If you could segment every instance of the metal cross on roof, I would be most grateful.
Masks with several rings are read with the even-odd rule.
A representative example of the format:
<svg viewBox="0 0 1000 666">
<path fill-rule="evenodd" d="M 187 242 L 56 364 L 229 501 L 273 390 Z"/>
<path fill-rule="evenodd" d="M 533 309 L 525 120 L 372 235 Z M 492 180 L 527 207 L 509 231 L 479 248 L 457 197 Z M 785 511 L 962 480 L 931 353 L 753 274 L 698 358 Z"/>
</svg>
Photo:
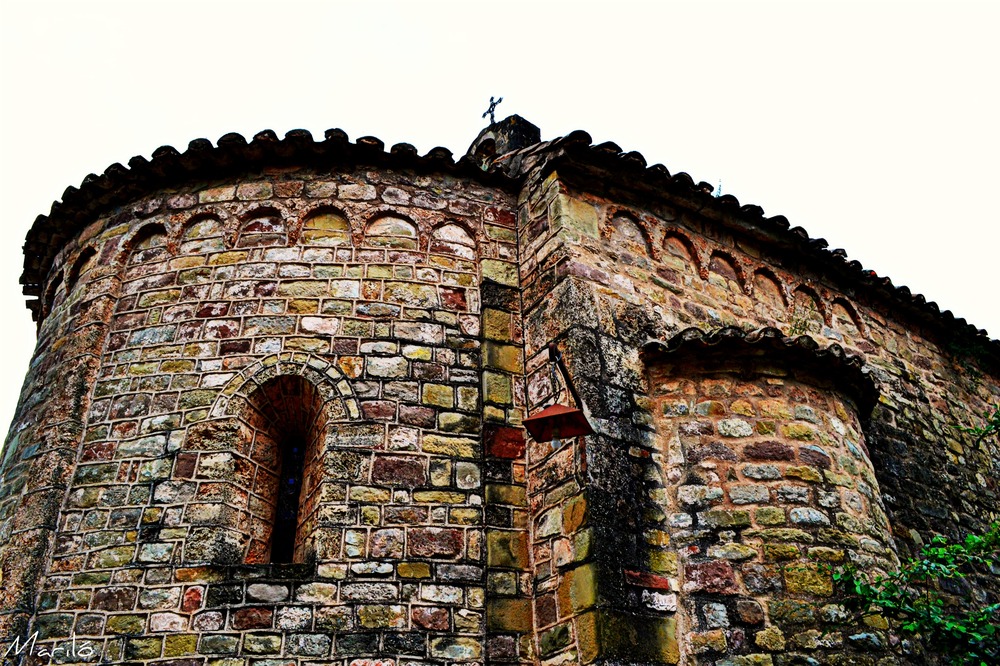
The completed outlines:
<svg viewBox="0 0 1000 666">
<path fill-rule="evenodd" d="M 494 101 L 494 97 L 491 96 L 488 110 L 482 114 L 483 119 L 489 114 L 491 125 L 495 123 L 494 113 L 496 106 L 503 101 L 502 96 Z"/>
</svg>

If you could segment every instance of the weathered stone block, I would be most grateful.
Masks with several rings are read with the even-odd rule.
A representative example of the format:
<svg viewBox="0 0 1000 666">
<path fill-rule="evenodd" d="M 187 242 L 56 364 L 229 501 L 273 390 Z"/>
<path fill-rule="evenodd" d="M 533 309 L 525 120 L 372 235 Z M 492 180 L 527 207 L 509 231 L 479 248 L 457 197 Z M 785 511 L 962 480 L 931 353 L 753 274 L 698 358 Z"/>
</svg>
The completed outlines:
<svg viewBox="0 0 1000 666">
<path fill-rule="evenodd" d="M 408 530 L 408 540 L 407 547 L 408 553 L 411 557 L 446 558 L 454 558 L 460 556 L 464 549 L 464 538 L 462 530 L 448 528 L 429 527 L 425 528 L 415 528 Z"/>
<path fill-rule="evenodd" d="M 716 594 L 735 594 L 739 592 L 735 571 L 727 561 L 714 561 L 701 563 L 691 563 L 685 566 L 685 575 L 684 592 L 704 592 Z"/>
<path fill-rule="evenodd" d="M 369 629 L 405 629 L 407 624 L 407 607 L 402 605 L 360 605 L 357 611 L 358 619 L 360 626 Z"/>
</svg>

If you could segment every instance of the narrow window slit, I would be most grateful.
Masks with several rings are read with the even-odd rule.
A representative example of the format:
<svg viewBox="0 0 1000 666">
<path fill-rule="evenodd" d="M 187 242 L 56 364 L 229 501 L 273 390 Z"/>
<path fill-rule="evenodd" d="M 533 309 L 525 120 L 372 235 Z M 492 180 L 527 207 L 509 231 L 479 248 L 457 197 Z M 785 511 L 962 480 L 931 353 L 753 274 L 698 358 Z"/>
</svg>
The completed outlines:
<svg viewBox="0 0 1000 666">
<path fill-rule="evenodd" d="M 302 436 L 289 439 L 282 443 L 282 460 L 275 519 L 272 535 L 271 559 L 272 563 L 291 563 L 293 559 L 299 522 L 299 507 L 305 461 L 306 443 Z"/>
<path fill-rule="evenodd" d="M 313 385 L 298 376 L 279 375 L 263 383 L 250 395 L 244 420 L 252 439 L 252 457 L 258 465 L 253 475 L 250 502 L 250 508 L 254 524 L 252 540 L 246 559 L 247 563 L 301 563 L 311 561 L 315 556 L 316 502 L 319 479 L 322 475 L 317 455 L 327 420 L 323 401 Z"/>
</svg>

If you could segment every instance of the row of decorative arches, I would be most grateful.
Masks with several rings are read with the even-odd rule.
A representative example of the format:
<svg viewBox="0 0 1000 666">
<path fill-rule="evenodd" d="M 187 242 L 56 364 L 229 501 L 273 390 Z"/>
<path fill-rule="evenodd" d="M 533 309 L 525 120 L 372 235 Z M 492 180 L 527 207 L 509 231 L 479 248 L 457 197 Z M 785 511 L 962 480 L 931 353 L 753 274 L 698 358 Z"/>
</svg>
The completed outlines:
<svg viewBox="0 0 1000 666">
<path fill-rule="evenodd" d="M 316 247 L 357 246 L 391 248 L 454 255 L 464 259 L 475 259 L 477 241 L 467 226 L 452 220 L 442 220 L 433 225 L 423 225 L 407 215 L 380 206 L 369 212 L 354 226 L 342 210 L 329 206 L 319 206 L 300 216 L 287 215 L 280 207 L 268 204 L 256 206 L 238 216 L 231 216 L 222 209 L 199 212 L 176 224 L 153 222 L 140 228 L 122 244 L 122 256 L 142 248 L 144 242 L 167 246 L 172 253 L 189 254 L 266 246 L 285 246 L 299 243 Z"/>
<path fill-rule="evenodd" d="M 169 255 L 191 255 L 263 247 L 278 247 L 299 244 L 315 247 L 354 246 L 403 250 L 450 256 L 471 261 L 477 257 L 477 240 L 467 226 L 452 220 L 442 220 L 433 226 L 420 224 L 407 216 L 382 207 L 368 213 L 355 228 L 343 212 L 331 206 L 320 206 L 294 219 L 273 205 L 259 205 L 238 216 L 232 216 L 221 209 L 200 211 L 177 223 L 148 222 L 125 237 L 111 261 L 117 266 L 139 265 L 158 261 Z M 98 260 L 96 247 L 86 246 L 74 259 L 68 270 L 57 270 L 44 291 L 41 315 L 42 319 L 71 292 L 82 276 L 94 267 Z"/>
<path fill-rule="evenodd" d="M 674 226 L 664 226 L 660 221 L 645 215 L 638 215 L 619 209 L 612 209 L 606 219 L 603 234 L 612 244 L 635 256 L 644 256 L 655 261 L 670 262 L 672 258 L 687 265 L 691 273 L 704 281 L 708 281 L 712 272 L 737 284 L 742 292 L 768 305 L 774 312 L 790 311 L 793 319 L 804 317 L 802 324 L 807 325 L 809 319 L 814 319 L 827 326 L 839 324 L 855 328 L 860 335 L 865 335 L 864 327 L 855 307 L 846 299 L 838 296 L 823 299 L 816 289 L 804 283 L 791 287 L 767 266 L 756 266 L 738 259 L 731 253 L 721 249 L 706 247 L 700 252 L 687 233 Z"/>
</svg>

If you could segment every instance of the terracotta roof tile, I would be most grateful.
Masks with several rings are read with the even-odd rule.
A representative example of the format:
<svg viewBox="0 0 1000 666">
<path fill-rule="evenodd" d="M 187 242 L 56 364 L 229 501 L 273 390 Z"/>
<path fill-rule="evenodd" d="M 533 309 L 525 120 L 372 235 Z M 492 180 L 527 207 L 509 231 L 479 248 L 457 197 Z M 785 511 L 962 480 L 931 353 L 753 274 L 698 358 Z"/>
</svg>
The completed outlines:
<svg viewBox="0 0 1000 666">
<path fill-rule="evenodd" d="M 411 144 L 396 144 L 386 154 L 383 142 L 376 137 L 362 137 L 352 144 L 344 130 L 330 128 L 318 142 L 307 130 L 290 130 L 281 140 L 272 129 L 258 132 L 249 143 L 242 135 L 232 132 L 221 137 L 215 145 L 203 138 L 191 141 L 183 153 L 168 145 L 154 150 L 151 161 L 139 155 L 129 160 L 127 168 L 118 163 L 110 165 L 101 175 L 89 174 L 78 188 L 68 187 L 60 201 L 53 204 L 49 214 L 37 217 L 24 244 L 25 262 L 21 280 L 26 294 L 36 295 L 58 249 L 100 211 L 122 205 L 157 188 L 198 177 L 234 175 L 255 164 L 287 163 L 292 164 L 369 163 L 375 166 L 385 164 L 452 173 L 513 188 L 524 176 L 524 165 L 536 165 L 539 158 L 575 162 L 603 169 L 627 182 L 693 199 L 704 210 L 716 210 L 743 220 L 789 248 L 797 250 L 821 265 L 827 265 L 842 277 L 932 320 L 985 340 L 1000 354 L 1000 341 L 988 339 L 987 334 L 902 286 L 898 287 L 848 257 L 843 249 L 829 250 L 826 239 L 812 238 L 801 226 L 791 227 L 784 215 L 765 217 L 761 206 L 740 203 L 734 195 L 713 196 L 713 187 L 707 182 L 696 183 L 687 172 L 673 174 L 662 164 L 647 165 L 646 157 L 635 151 L 626 152 L 610 140 L 594 146 L 590 134 L 580 130 L 497 157 L 491 169 L 484 172 L 465 157 L 456 162 L 451 151 L 437 146 L 421 157 Z"/>
</svg>

